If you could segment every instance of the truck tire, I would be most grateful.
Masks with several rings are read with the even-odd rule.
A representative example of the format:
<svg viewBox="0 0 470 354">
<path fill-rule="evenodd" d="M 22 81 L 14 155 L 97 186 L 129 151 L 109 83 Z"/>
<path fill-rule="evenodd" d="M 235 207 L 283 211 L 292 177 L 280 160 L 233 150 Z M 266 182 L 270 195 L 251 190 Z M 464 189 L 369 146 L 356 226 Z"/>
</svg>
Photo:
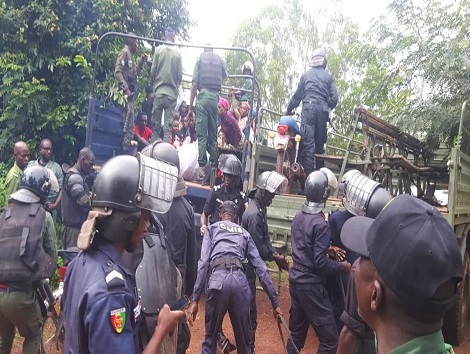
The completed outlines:
<svg viewBox="0 0 470 354">
<path fill-rule="evenodd" d="M 464 274 L 462 282 L 461 282 L 458 287 L 456 302 L 446 314 L 444 318 L 443 331 L 445 342 L 454 346 L 458 346 L 470 338 L 470 259 L 469 254 L 467 251 L 464 256 L 463 265 Z"/>
</svg>

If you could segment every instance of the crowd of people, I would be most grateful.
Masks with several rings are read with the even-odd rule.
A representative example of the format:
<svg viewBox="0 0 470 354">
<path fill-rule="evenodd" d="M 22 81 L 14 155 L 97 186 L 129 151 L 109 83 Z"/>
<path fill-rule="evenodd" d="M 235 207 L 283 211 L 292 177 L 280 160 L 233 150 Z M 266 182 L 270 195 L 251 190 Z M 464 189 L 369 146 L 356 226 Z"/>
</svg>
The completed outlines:
<svg viewBox="0 0 470 354">
<path fill-rule="evenodd" d="M 319 340 L 318 353 L 405 353 L 412 348 L 418 353 L 450 353 L 450 347 L 444 343 L 441 331 L 443 316 L 454 301 L 463 272 L 460 251 L 452 229 L 436 209 L 415 197 L 404 195 L 393 198 L 381 185 L 355 170 L 347 172 L 339 183 L 327 167 L 313 172 L 306 179 L 305 201 L 291 224 L 292 263 L 274 251 L 269 235 L 266 211 L 286 178 L 273 170 L 261 173 L 253 190 L 246 196 L 242 193 L 241 163 L 235 155 L 221 155 L 218 162 L 222 173 L 222 183 L 211 190 L 201 216 L 202 247 L 200 261 L 196 263 L 194 210 L 185 198 L 186 190 L 179 168 L 179 157 L 173 146 L 160 140 L 145 147 L 137 157 L 121 155 L 106 162 L 97 176 L 90 191 L 88 176 L 94 160 L 92 150 L 82 149 L 75 165 L 67 169 L 64 179 L 55 177 L 51 141 L 45 138 L 41 143 L 39 158 L 28 163 L 29 152 L 24 142 L 15 143 L 15 165 L 11 170 L 19 175 L 19 185 L 7 198 L 8 202 L 0 220 L 1 267 L 0 286 L 0 347 L 4 353 L 11 350 L 15 326 L 24 338 L 24 353 L 36 352 L 41 339 L 42 318 L 35 291 L 37 281 L 52 275 L 57 257 L 57 243 L 53 219 L 55 205 L 62 204 L 63 246 L 83 250 L 68 266 L 62 307 L 65 318 L 65 348 L 69 352 L 95 353 L 126 348 L 126 352 L 154 352 L 160 345 L 185 354 L 191 340 L 190 325 L 194 324 L 202 296 L 205 291 L 205 334 L 202 344 L 202 353 L 216 353 L 225 314 L 229 313 L 238 353 L 254 353 L 256 348 L 256 276 L 269 297 L 275 318 L 279 320 L 283 313 L 265 261 L 275 261 L 279 268 L 289 271 L 290 310 L 289 327 L 291 338 L 285 349 L 289 353 L 297 353 L 304 347 L 308 327 L 312 326 Z M 337 187 L 342 193 L 344 210 L 324 214 L 324 207 L 330 192 Z M 167 306 L 184 294 L 191 300 L 186 311 L 172 310 Z M 336 295 L 346 283 L 348 289 L 341 300 Z M 150 173 L 159 176 L 160 180 L 146 178 Z"/>
<path fill-rule="evenodd" d="M 289 272 L 290 312 L 289 322 L 290 340 L 279 352 L 298 353 L 304 348 L 308 328 L 312 326 L 319 340 L 318 354 L 379 353 L 452 353 L 441 333 L 443 315 L 454 302 L 463 273 L 460 250 L 451 227 L 437 209 L 407 194 L 393 198 L 381 185 L 355 170 L 346 173 L 339 184 L 333 172 L 312 160 L 306 159 L 305 201 L 291 223 L 292 264 L 272 247 L 268 229 L 267 210 L 287 179 L 275 171 L 265 171 L 258 176 L 255 187 L 246 195 L 242 192 L 242 162 L 233 154 L 219 155 L 217 139 L 219 119 L 224 143 L 236 148 L 245 139 L 251 110 L 249 97 L 237 105 L 235 89 L 230 93 L 231 102 L 218 96 L 227 74 L 223 60 L 207 47 L 195 63 L 189 106 L 181 103 L 175 116 L 178 87 L 181 81 L 181 56 L 174 45 L 175 32 L 169 27 L 165 32 L 166 44 L 158 47 L 153 59 L 151 73 L 153 86 L 146 91 L 147 97 L 134 127 L 134 105 L 137 76 L 147 58 L 143 55 L 137 67 L 133 61 L 138 41 L 131 35 L 116 61 L 115 76 L 128 99 L 123 111 L 123 147 L 126 152 L 136 140 L 141 153 L 116 156 L 107 161 L 96 176 L 92 173 L 96 157 L 90 148 L 81 148 L 74 166 L 60 166 L 53 162 L 52 142 L 47 138 L 40 142 L 37 160 L 31 160 L 27 143 L 20 141 L 14 144 L 14 165 L 6 176 L 5 209 L 0 218 L 0 353 L 10 353 L 16 328 L 24 339 L 23 353 L 38 353 L 43 319 L 36 292 L 37 282 L 52 275 L 57 263 L 57 238 L 53 222 L 61 205 L 62 241 L 63 248 L 81 250 L 68 266 L 61 306 L 65 322 L 65 353 L 154 353 L 158 351 L 185 354 L 191 340 L 202 340 L 202 353 L 215 354 L 221 341 L 223 316 L 229 314 L 239 354 L 255 353 L 257 323 L 256 282 L 258 278 L 271 303 L 274 318 L 279 322 L 283 312 L 265 261 L 274 261 L 279 268 Z M 203 239 L 200 260 L 196 262 L 196 228 L 193 209 L 187 199 L 181 159 L 174 144 L 198 141 L 198 178 L 205 178 L 207 164 L 221 171 L 221 183 L 211 189 L 200 217 L 200 233 Z M 311 61 L 312 68 L 303 78 L 287 110 L 299 104 L 310 81 L 333 84 L 325 73 L 326 55 L 316 51 Z M 325 128 L 328 110 L 337 104 L 334 92 L 326 106 L 305 105 L 301 129 L 307 136 Z M 200 302 L 205 292 L 205 338 L 191 338 L 190 326 L 196 321 Z M 326 214 L 324 210 L 329 193 L 338 188 L 341 192 L 344 210 Z M 170 308 L 181 297 L 188 300 L 180 308 Z M 252 74 L 253 67 L 244 63 L 243 74 Z M 154 129 L 159 132 L 153 142 L 150 137 Z M 321 118 L 325 126 L 313 126 Z"/>
<path fill-rule="evenodd" d="M 115 67 L 115 78 L 120 88 L 127 98 L 126 105 L 122 107 L 124 134 L 123 146 L 124 152 L 132 153 L 134 144 L 139 151 L 156 139 L 160 139 L 171 144 L 178 150 L 185 144 L 193 144 L 198 151 L 197 163 L 199 168 L 196 176 L 198 180 L 205 180 L 207 162 L 214 168 L 217 166 L 218 150 L 241 152 L 245 141 L 249 136 L 253 113 L 251 109 L 252 101 L 251 89 L 252 85 L 253 65 L 249 61 L 243 64 L 242 73 L 247 76 L 243 87 L 240 91 L 231 90 L 229 97 L 231 102 L 229 107 L 228 100 L 219 95 L 227 73 L 223 59 L 207 47 L 197 60 L 194 67 L 189 105 L 181 98 L 182 64 L 182 56 L 175 45 L 175 31 L 169 26 L 165 31 L 165 43 L 158 46 L 151 61 L 150 84 L 145 91 L 146 97 L 134 121 L 135 111 L 134 103 L 137 93 L 137 79 L 142 70 L 144 62 L 148 62 L 148 55 L 143 55 L 136 67 L 133 57 L 137 50 L 137 40 L 131 32 L 125 46 L 118 56 Z M 134 131 L 128 131 L 133 124 Z"/>
</svg>

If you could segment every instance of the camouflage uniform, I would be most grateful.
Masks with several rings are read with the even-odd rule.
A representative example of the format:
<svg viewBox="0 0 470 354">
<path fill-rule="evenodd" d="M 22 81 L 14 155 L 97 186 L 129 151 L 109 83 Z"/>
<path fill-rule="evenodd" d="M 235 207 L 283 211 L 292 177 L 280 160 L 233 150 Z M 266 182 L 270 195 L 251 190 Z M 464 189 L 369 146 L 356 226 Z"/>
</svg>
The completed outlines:
<svg viewBox="0 0 470 354">
<path fill-rule="evenodd" d="M 138 65 L 136 65 L 128 45 L 126 45 L 121 51 L 116 61 L 114 74 L 115 78 L 119 85 L 119 88 L 125 92 L 127 89 L 135 95 L 127 97 L 127 104 L 122 109 L 122 117 L 124 138 L 123 143 L 123 149 L 125 150 L 129 148 L 134 136 L 134 99 L 136 98 L 137 90 L 137 75 L 141 72 L 143 62 L 141 60 Z"/>
</svg>

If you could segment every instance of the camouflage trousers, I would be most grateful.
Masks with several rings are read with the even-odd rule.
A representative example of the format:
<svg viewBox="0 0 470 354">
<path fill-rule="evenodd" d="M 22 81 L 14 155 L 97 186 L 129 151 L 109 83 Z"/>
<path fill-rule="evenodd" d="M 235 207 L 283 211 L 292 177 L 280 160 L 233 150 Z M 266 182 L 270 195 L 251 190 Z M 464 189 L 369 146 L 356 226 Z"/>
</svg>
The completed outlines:
<svg viewBox="0 0 470 354">
<path fill-rule="evenodd" d="M 131 140 L 134 140 L 134 98 L 129 98 L 126 105 L 121 109 L 123 132 L 124 136 L 123 141 L 123 149 L 125 153 L 128 151 L 131 145 Z"/>
</svg>

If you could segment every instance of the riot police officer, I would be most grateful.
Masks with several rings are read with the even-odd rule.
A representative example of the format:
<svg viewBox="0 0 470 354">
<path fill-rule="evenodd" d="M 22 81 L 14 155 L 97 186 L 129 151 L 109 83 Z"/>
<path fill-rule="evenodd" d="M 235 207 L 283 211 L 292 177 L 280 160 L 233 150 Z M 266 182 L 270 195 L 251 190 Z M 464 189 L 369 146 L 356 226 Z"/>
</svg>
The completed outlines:
<svg viewBox="0 0 470 354">
<path fill-rule="evenodd" d="M 242 190 L 241 174 L 242 168 L 240 160 L 234 154 L 228 154 L 224 155 L 221 155 L 219 161 L 219 167 L 221 167 L 223 175 L 223 183 L 214 187 L 211 191 L 206 200 L 201 218 L 201 235 L 204 235 L 207 225 L 219 221 L 219 209 L 222 203 L 227 200 L 233 201 L 238 207 L 238 215 L 235 221 L 240 224 L 245 207 L 245 195 Z"/>
<path fill-rule="evenodd" d="M 205 319 L 206 329 L 202 349 L 202 354 L 211 354 L 216 352 L 217 336 L 220 331 L 225 314 L 228 310 L 234 332 L 238 354 L 245 354 L 252 353 L 250 345 L 250 326 L 249 322 L 250 310 L 246 304 L 250 301 L 251 295 L 243 264 L 246 257 L 255 269 L 260 281 L 272 304 L 274 316 L 281 314 L 279 303 L 268 269 L 262 260 L 251 237 L 245 229 L 235 223 L 239 207 L 233 201 L 224 201 L 220 208 L 220 221 L 209 226 L 204 237 L 201 252 L 201 257 L 198 264 L 198 272 L 188 316 L 191 325 L 194 320 L 198 311 L 198 304 L 208 276 L 207 287 L 207 296 L 205 312 Z"/>
<path fill-rule="evenodd" d="M 286 111 L 287 115 L 302 102 L 301 125 L 300 129 L 302 138 L 300 142 L 298 158 L 304 168 L 307 177 L 315 168 L 317 170 L 324 166 L 324 162 L 314 158 L 314 154 L 323 154 L 325 145 L 327 140 L 327 123 L 329 120 L 329 112 L 336 107 L 338 100 L 338 96 L 333 78 L 326 70 L 327 62 L 326 52 L 321 48 L 314 50 L 311 58 L 308 64 L 311 68 L 302 76 L 296 91 L 292 97 L 289 103 Z"/>
<path fill-rule="evenodd" d="M 271 203 L 276 194 L 278 194 L 282 183 L 287 180 L 284 176 L 274 171 L 265 171 L 258 177 L 256 187 L 248 194 L 248 198 L 251 198 L 247 209 L 243 215 L 242 220 L 242 226 L 251 236 L 263 261 L 275 261 L 281 269 L 288 270 L 288 262 L 285 257 L 275 253 L 269 236 L 267 220 L 266 209 Z M 255 335 L 257 327 L 256 287 L 256 275 L 252 266 L 248 264 L 247 269 L 247 277 L 251 292 L 250 311 L 251 333 L 250 344 L 253 351 L 255 344 Z"/>
<path fill-rule="evenodd" d="M 157 222 L 162 226 L 165 237 L 155 235 L 151 236 L 158 241 L 155 247 L 146 247 L 141 265 L 136 275 L 137 287 L 147 294 L 156 294 L 160 288 L 167 293 L 176 288 L 178 297 L 184 294 L 190 296 L 193 290 L 196 274 L 196 236 L 193 207 L 185 198 L 186 190 L 184 179 L 179 175 L 172 205 L 167 213 L 161 214 L 154 213 L 153 228 L 158 229 Z M 143 155 L 171 163 L 179 168 L 179 159 L 178 154 L 172 145 L 159 140 L 141 150 Z M 190 332 L 186 320 L 182 319 L 178 328 L 177 353 L 185 353 L 190 341 Z M 145 301 L 154 302 L 157 307 L 163 304 L 161 296 L 150 295 L 153 299 L 145 299 Z M 165 260 L 169 255 L 173 262 L 169 265 Z M 176 273 L 175 264 L 181 276 L 169 276 Z M 139 277 L 142 270 L 148 274 L 143 278 Z M 168 247 L 159 247 L 158 242 L 165 243 Z M 150 257 L 157 261 L 157 264 L 146 260 Z M 174 293 L 171 303 L 177 300 Z M 147 332 L 152 333 L 153 329 L 149 328 Z M 168 300 L 172 295 L 168 293 Z M 146 296 L 142 293 L 142 299 Z M 155 255 L 150 256 L 150 252 Z M 164 282 L 168 282 L 165 286 Z"/>
<path fill-rule="evenodd" d="M 137 158 L 132 156 L 117 156 L 107 161 L 103 166 L 95 181 L 91 202 L 92 208 L 81 230 L 78 245 L 83 251 L 70 263 L 65 281 L 63 304 L 66 321 L 65 351 L 76 353 L 137 353 L 141 351 L 139 340 L 140 307 L 133 284 L 133 275 L 124 264 L 121 256 L 124 250 L 131 252 L 142 243 L 142 238 L 148 227 L 152 212 L 167 212 L 171 204 L 177 177 L 176 167 L 163 162 L 148 158 L 139 154 Z M 158 324 L 143 353 L 155 353 L 166 335 L 174 329 L 183 312 L 170 312 L 168 306 L 163 306 L 159 313 Z"/>
<path fill-rule="evenodd" d="M 292 222 L 291 229 L 291 238 L 293 265 L 289 273 L 289 289 L 291 297 L 291 315 L 289 321 L 289 326 L 295 346 L 300 350 L 304 345 L 309 325 L 313 327 L 319 340 L 318 354 L 332 354 L 336 353 L 338 337 L 338 331 L 334 320 L 333 311 L 325 284 L 327 275 L 342 272 L 349 272 L 351 268 L 350 262 L 339 262 L 328 258 L 328 252 L 331 238 L 328 224 L 322 211 L 331 189 L 337 187 L 337 180 L 333 173 L 327 168 L 322 168 L 318 171 L 312 172 L 306 179 L 305 188 L 306 200 Z M 290 341 L 287 346 L 287 352 L 291 354 L 296 352 Z"/>
<path fill-rule="evenodd" d="M 377 182 L 369 178 L 356 170 L 350 170 L 343 177 L 341 182 L 343 193 L 342 202 L 345 210 L 333 212 L 329 217 L 332 239 L 332 245 L 340 247 L 346 250 L 346 260 L 352 264 L 360 257 L 357 253 L 344 246 L 340 238 L 341 232 L 346 221 L 355 216 L 366 216 L 370 218 L 375 218 L 384 207 L 392 198 L 391 194 L 387 191 Z M 332 305 L 338 309 L 334 314 L 338 313 L 340 317 L 340 323 L 343 324 L 339 337 L 337 354 L 347 354 L 351 353 L 370 354 L 376 353 L 375 346 L 375 334 L 358 314 L 358 303 L 356 295 L 354 277 L 346 276 L 347 290 L 343 307 L 337 305 L 343 303 L 341 302 Z M 332 288 L 333 293 L 338 293 L 337 285 L 344 285 L 337 282 L 332 283 L 337 286 Z"/>
<path fill-rule="evenodd" d="M 10 195 L 10 203 L 0 217 L 0 353 L 10 353 L 15 335 L 15 326 L 24 340 L 22 353 L 37 354 L 41 340 L 42 316 L 35 290 L 38 281 L 51 276 L 56 268 L 57 254 L 55 229 L 51 214 L 45 211 L 43 204 L 47 199 L 50 190 L 49 173 L 45 168 L 38 166 L 26 168 L 21 178 L 19 190 Z"/>
</svg>

